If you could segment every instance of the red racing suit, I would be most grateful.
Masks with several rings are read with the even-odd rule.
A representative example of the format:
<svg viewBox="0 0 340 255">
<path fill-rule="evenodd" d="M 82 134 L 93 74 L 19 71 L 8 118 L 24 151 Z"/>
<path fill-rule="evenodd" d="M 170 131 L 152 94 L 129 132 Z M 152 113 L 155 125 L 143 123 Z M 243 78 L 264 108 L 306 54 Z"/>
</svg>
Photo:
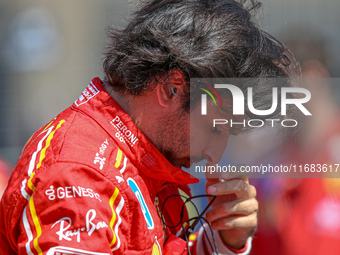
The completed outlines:
<svg viewBox="0 0 340 255">
<path fill-rule="evenodd" d="M 89 254 L 93 255 L 116 254 L 188 254 L 186 249 L 190 246 L 191 254 L 211 254 L 207 239 L 211 233 L 202 229 L 197 234 L 191 235 L 188 243 L 174 235 L 179 229 L 170 229 L 163 224 L 160 218 L 160 209 L 165 198 L 170 194 L 179 193 L 190 195 L 188 184 L 199 181 L 187 173 L 171 165 L 135 125 L 131 119 L 104 89 L 99 78 L 94 78 L 73 105 L 35 133 L 27 143 L 14 170 L 8 186 L 1 201 L 0 220 L 0 254 L 5 255 L 19 254 L 42 255 Z M 164 213 L 167 219 L 167 225 L 171 225 L 178 220 L 183 200 L 176 196 L 165 208 Z M 227 248 L 215 231 L 215 236 L 221 254 L 249 253 L 251 238 L 250 237 L 244 250 L 233 251 Z M 187 210 L 184 217 L 189 217 Z"/>
</svg>

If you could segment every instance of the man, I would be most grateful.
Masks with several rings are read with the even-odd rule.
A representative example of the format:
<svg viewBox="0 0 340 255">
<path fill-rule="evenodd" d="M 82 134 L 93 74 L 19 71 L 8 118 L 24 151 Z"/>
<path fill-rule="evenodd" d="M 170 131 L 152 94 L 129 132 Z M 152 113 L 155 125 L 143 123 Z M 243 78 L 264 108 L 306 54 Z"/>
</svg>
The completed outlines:
<svg viewBox="0 0 340 255">
<path fill-rule="evenodd" d="M 190 0 L 157 0 L 144 3 L 124 30 L 111 32 L 112 41 L 107 50 L 104 66 L 105 77 L 103 82 L 98 78 L 94 78 L 75 103 L 34 134 L 27 144 L 17 164 L 1 203 L 0 240 L 2 254 L 211 254 L 218 251 L 222 254 L 248 254 L 251 247 L 251 237 L 256 228 L 258 204 L 255 198 L 256 192 L 245 176 L 235 174 L 223 178 L 207 179 L 207 193 L 216 197 L 211 209 L 206 214 L 208 228 L 211 224 L 213 231 L 202 227 L 198 233 L 190 235 L 189 225 L 194 219 L 184 207 L 182 198 L 178 194 L 191 196 L 187 185 L 199 181 L 179 168 L 191 166 L 193 157 L 196 161 L 206 159 L 210 165 L 220 160 L 230 134 L 229 130 L 213 130 L 209 127 L 198 126 L 190 130 L 190 114 L 197 115 L 200 111 L 200 106 L 190 107 L 189 102 L 192 94 L 188 79 L 195 77 L 286 77 L 289 64 L 287 51 L 280 43 L 260 30 L 251 20 L 250 10 L 259 6 L 254 2 L 248 7 L 232 0 L 214 1 Z M 221 108 L 212 108 L 213 114 L 221 116 Z M 195 149 L 190 151 L 190 140 L 195 143 Z"/>
</svg>

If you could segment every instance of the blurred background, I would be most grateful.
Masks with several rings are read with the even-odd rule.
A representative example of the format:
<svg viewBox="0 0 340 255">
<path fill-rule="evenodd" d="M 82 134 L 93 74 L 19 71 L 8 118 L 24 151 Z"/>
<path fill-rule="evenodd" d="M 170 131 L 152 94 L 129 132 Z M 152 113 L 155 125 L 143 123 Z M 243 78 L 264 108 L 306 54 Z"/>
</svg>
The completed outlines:
<svg viewBox="0 0 340 255">
<path fill-rule="evenodd" d="M 139 0 L 60 0 L 56 1 L 40 0 L 0 0 L 0 161 L 0 187 L 5 186 L 8 177 L 25 143 L 36 130 L 74 102 L 92 78 L 97 76 L 102 77 L 102 53 L 107 41 L 105 34 L 108 26 L 123 27 L 125 23 L 124 19 L 135 7 Z M 262 0 L 263 7 L 259 15 L 262 28 L 291 47 L 301 62 L 316 60 L 319 64 L 307 66 L 306 73 L 322 78 L 328 77 L 333 78 L 340 76 L 340 0 Z M 265 247 L 269 241 L 276 247 L 283 246 L 280 234 L 295 236 L 290 233 L 281 231 L 279 225 L 283 225 L 289 221 L 283 221 L 289 213 L 280 218 L 272 211 L 285 206 L 286 200 L 282 198 L 287 190 L 282 188 L 286 184 L 279 181 L 268 182 L 258 182 L 260 204 L 266 204 L 260 223 L 259 230 L 263 230 L 254 240 L 255 247 Z M 264 142 L 261 138 L 252 136 L 230 142 L 235 146 L 230 148 L 240 148 L 243 152 L 245 147 L 249 148 L 247 157 L 260 157 L 252 153 L 259 141 Z M 340 97 L 337 86 L 325 85 L 327 93 L 318 104 L 323 106 L 325 102 L 333 102 L 329 109 L 335 109 Z M 253 254 L 281 254 L 272 247 L 271 252 L 260 248 L 254 249 Z M 331 209 L 339 212 L 340 204 L 338 198 L 331 201 Z M 340 218 L 333 217 L 330 226 L 338 223 L 336 231 L 340 232 Z M 331 131 L 319 129 L 316 133 L 338 133 L 339 128 Z M 340 137 L 334 146 L 336 155 L 340 150 Z M 337 111 L 332 111 L 333 116 L 323 116 L 324 110 L 319 113 L 323 117 L 336 118 Z M 332 254 L 324 252 L 315 253 L 303 252 L 296 254 Z M 271 197 L 261 196 L 261 191 L 265 194 L 277 194 Z M 281 205 L 273 204 L 272 200 L 281 201 Z M 321 212 L 326 219 L 332 214 Z M 300 242 L 310 242 L 311 238 Z M 294 254 L 288 251 L 282 254 Z M 314 92 L 319 95 L 322 90 Z M 311 132 L 310 136 L 317 136 Z M 278 161 L 285 161 L 281 157 Z M 308 147 L 312 146 L 308 144 L 303 146 Z M 299 222 L 299 217 L 294 223 Z M 297 216 L 303 218 L 303 214 Z M 289 185 L 298 186 L 294 183 Z"/>
<path fill-rule="evenodd" d="M 0 79 L 0 157 L 7 159 L 14 165 L 22 147 L 37 128 L 47 122 L 64 109 L 72 104 L 93 77 L 102 76 L 102 52 L 105 47 L 105 31 L 110 24 L 120 28 L 123 24 L 122 17 L 127 14 L 132 3 L 126 1 L 106 0 L 93 1 L 89 0 L 66 0 L 56 1 L 34 0 L 0 0 Z"/>
</svg>

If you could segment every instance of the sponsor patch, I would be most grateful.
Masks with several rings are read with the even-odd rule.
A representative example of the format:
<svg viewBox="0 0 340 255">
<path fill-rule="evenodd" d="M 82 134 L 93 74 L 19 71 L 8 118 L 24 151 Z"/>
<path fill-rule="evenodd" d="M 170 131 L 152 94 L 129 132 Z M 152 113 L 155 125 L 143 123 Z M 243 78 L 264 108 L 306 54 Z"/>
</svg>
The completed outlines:
<svg viewBox="0 0 340 255">
<path fill-rule="evenodd" d="M 105 164 L 106 159 L 105 157 L 101 158 L 99 154 L 100 153 L 96 153 L 96 155 L 93 162 L 95 164 L 99 164 L 99 169 L 102 170 Z"/>
<path fill-rule="evenodd" d="M 85 88 L 85 89 L 81 94 L 78 99 L 74 102 L 77 107 L 85 103 L 97 94 L 99 93 L 99 91 L 92 82 Z"/>
<path fill-rule="evenodd" d="M 68 217 L 64 217 L 55 222 L 51 227 L 51 229 L 60 227 L 56 234 L 59 238 L 59 241 L 65 240 L 67 241 L 71 241 L 75 239 L 78 243 L 81 242 L 81 233 L 84 232 L 90 237 L 93 233 L 94 232 L 99 230 L 100 229 L 104 228 L 108 228 L 108 226 L 105 221 L 100 221 L 96 220 L 96 216 L 97 214 L 95 210 L 91 208 L 86 214 L 86 220 L 85 224 L 81 227 L 77 228 L 73 228 L 72 224 L 72 220 Z"/>
<path fill-rule="evenodd" d="M 55 188 L 52 184 L 50 188 L 45 191 L 45 195 L 47 195 L 49 200 L 75 198 L 80 197 L 78 198 L 85 197 L 94 198 L 102 202 L 99 194 L 94 192 L 92 189 L 79 186 L 68 186 Z"/>
<path fill-rule="evenodd" d="M 154 227 L 154 223 L 149 210 L 146 204 L 142 194 L 138 186 L 135 181 L 131 178 L 128 178 L 127 180 L 128 184 L 133 192 L 137 198 L 140 204 L 145 220 L 147 224 L 148 229 L 153 229 Z"/>
<path fill-rule="evenodd" d="M 127 127 L 121 120 L 119 116 L 116 115 L 115 118 L 110 121 L 110 124 L 116 128 L 117 130 L 116 134 L 114 135 L 117 137 L 120 142 L 124 143 L 126 142 L 132 147 L 135 145 L 138 140 L 137 136 L 130 130 Z"/>
</svg>

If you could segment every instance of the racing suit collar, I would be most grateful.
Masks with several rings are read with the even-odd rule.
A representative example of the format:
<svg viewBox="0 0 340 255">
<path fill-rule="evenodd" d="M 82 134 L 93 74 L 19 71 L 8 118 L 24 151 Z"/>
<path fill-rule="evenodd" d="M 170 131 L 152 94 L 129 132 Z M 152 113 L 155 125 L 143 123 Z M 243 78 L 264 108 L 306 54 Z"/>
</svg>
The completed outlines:
<svg viewBox="0 0 340 255">
<path fill-rule="evenodd" d="M 127 113 L 123 109 L 106 91 L 103 86 L 101 81 L 97 76 L 92 81 L 82 94 L 86 93 L 95 94 L 87 101 L 76 108 L 83 111 L 88 115 L 93 115 L 93 119 L 98 120 L 103 123 L 99 123 L 111 136 L 117 143 L 118 146 L 123 152 L 139 170 L 141 175 L 147 186 L 152 197 L 154 197 L 161 188 L 166 185 L 185 185 L 198 182 L 198 179 L 183 170 L 172 165 L 161 153 L 144 135 L 138 128 Z M 101 95 L 96 97 L 96 91 Z M 89 96 L 84 95 L 85 98 Z"/>
</svg>

